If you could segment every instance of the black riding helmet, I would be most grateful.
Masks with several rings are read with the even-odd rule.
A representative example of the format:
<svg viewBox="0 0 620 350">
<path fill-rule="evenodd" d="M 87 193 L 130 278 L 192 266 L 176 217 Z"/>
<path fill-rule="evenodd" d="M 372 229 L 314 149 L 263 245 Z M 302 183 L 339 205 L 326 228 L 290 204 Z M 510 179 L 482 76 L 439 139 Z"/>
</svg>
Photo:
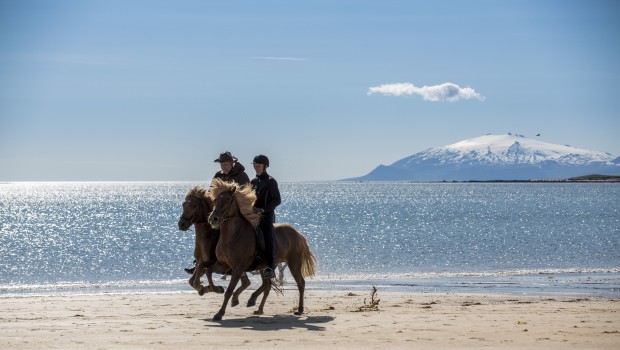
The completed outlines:
<svg viewBox="0 0 620 350">
<path fill-rule="evenodd" d="M 267 168 L 269 165 L 269 160 L 267 156 L 261 154 L 254 157 L 253 163 L 258 164 L 264 164 Z"/>
</svg>

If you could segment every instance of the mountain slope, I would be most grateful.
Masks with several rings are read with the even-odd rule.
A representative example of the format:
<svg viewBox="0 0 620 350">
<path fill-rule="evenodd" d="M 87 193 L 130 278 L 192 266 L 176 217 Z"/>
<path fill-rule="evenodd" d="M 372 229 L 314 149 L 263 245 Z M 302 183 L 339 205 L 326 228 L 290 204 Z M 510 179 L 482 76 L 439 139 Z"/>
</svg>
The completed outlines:
<svg viewBox="0 0 620 350">
<path fill-rule="evenodd" d="M 553 144 L 527 138 L 523 136 L 509 133 L 502 135 L 487 135 L 465 140 L 442 147 L 431 148 L 400 160 L 388 166 L 380 165 L 367 175 L 347 180 L 366 181 L 423 181 L 507 180 L 552 179 L 565 178 L 595 173 L 614 175 L 620 175 L 620 166 L 617 159 L 608 153 L 586 150 L 564 145 Z"/>
</svg>

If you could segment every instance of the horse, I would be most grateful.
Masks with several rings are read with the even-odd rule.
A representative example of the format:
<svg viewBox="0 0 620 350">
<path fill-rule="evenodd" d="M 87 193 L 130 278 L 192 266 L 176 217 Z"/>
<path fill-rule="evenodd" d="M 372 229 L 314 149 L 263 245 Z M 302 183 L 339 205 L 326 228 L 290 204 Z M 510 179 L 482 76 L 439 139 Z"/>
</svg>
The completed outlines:
<svg viewBox="0 0 620 350">
<path fill-rule="evenodd" d="M 224 287 L 214 285 L 212 277 L 213 272 L 224 275 L 230 272 L 230 268 L 219 261 L 209 267 L 205 267 L 205 263 L 207 258 L 207 253 L 206 249 L 208 240 L 216 239 L 217 234 L 217 230 L 212 228 L 208 222 L 208 216 L 213 208 L 213 202 L 206 193 L 206 189 L 199 186 L 195 186 L 188 191 L 182 204 L 183 210 L 178 222 L 178 228 L 182 231 L 187 231 L 193 223 L 195 230 L 195 238 L 194 257 L 196 261 L 196 267 L 189 281 L 189 283 L 201 296 L 209 292 L 224 293 Z M 240 293 L 249 287 L 251 283 L 245 272 L 241 277 L 242 284 L 234 293 L 231 303 L 232 307 L 238 305 Z M 199 278 L 206 272 L 208 281 L 208 287 L 203 286 Z"/>
<path fill-rule="evenodd" d="M 209 194 L 214 203 L 214 207 L 208 219 L 213 228 L 220 228 L 220 239 L 216 249 L 217 258 L 232 269 L 231 278 L 224 295 L 224 301 L 218 313 L 213 317 L 213 321 L 219 321 L 224 316 L 227 304 L 239 279 L 245 271 L 267 267 L 256 257 L 260 256 L 256 242 L 256 229 L 260 220 L 260 214 L 255 212 L 253 206 L 256 196 L 251 186 L 225 182 L 215 178 L 211 183 Z M 274 264 L 277 265 L 281 262 L 286 262 L 290 272 L 295 280 L 299 291 L 299 303 L 295 315 L 303 314 L 304 306 L 305 277 L 314 276 L 316 260 L 304 236 L 288 224 L 276 224 L 274 231 Z M 254 303 L 261 290 L 264 294 L 259 307 L 253 314 L 263 314 L 263 309 L 272 284 L 263 283 L 248 302 L 248 306 Z"/>
</svg>

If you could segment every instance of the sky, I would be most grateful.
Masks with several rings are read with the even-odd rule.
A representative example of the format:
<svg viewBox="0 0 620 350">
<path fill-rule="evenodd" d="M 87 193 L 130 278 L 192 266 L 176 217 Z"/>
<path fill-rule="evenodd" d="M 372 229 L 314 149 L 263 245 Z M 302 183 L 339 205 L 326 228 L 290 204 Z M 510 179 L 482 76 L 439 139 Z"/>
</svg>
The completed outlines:
<svg viewBox="0 0 620 350">
<path fill-rule="evenodd" d="M 0 5 L 0 181 L 208 181 L 220 167 L 212 161 L 223 151 L 231 151 L 254 177 L 251 161 L 258 153 L 270 157 L 269 173 L 280 182 L 335 180 L 365 175 L 381 163 L 386 165 L 426 149 L 488 134 L 518 133 L 544 141 L 620 155 L 620 2 L 593 0 L 452 1 L 338 0 L 294 1 L 133 1 L 1 0 Z"/>
</svg>

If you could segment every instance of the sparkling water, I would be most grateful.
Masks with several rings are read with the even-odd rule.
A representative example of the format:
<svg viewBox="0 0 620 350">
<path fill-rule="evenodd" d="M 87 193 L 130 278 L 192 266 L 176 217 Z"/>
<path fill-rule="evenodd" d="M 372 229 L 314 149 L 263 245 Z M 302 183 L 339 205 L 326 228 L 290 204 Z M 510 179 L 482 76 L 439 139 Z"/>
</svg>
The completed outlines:
<svg viewBox="0 0 620 350">
<path fill-rule="evenodd" d="M 454 290 L 523 293 L 563 292 L 614 295 L 620 293 L 620 185 L 605 183 L 322 183 L 281 183 L 282 205 L 277 208 L 277 221 L 289 223 L 304 235 L 317 259 L 317 276 L 307 281 L 307 288 L 365 288 L 371 284 L 397 290 L 446 291 Z M 107 182 L 101 183 L 0 183 L 0 293 L 51 291 L 141 289 L 190 290 L 183 267 L 191 266 L 194 240 L 193 231 L 181 232 L 176 228 L 184 195 L 192 186 L 209 183 L 173 182 Z"/>
</svg>

